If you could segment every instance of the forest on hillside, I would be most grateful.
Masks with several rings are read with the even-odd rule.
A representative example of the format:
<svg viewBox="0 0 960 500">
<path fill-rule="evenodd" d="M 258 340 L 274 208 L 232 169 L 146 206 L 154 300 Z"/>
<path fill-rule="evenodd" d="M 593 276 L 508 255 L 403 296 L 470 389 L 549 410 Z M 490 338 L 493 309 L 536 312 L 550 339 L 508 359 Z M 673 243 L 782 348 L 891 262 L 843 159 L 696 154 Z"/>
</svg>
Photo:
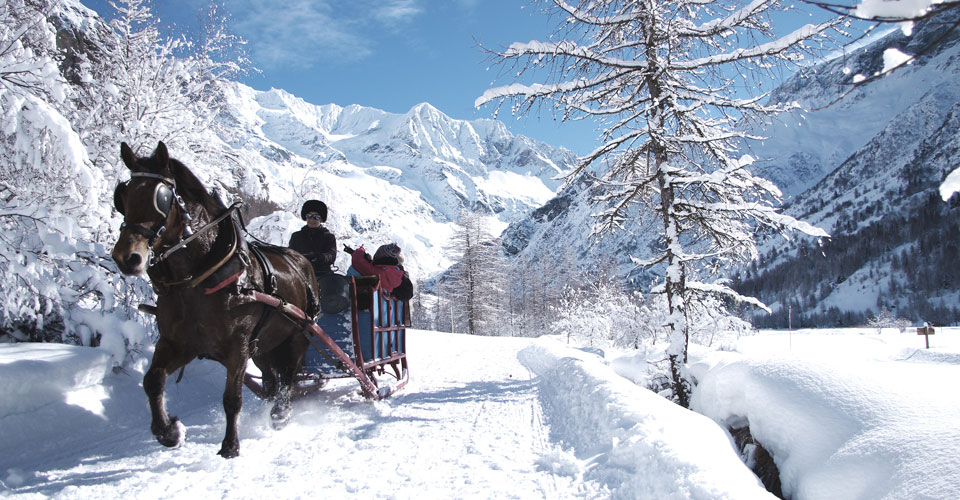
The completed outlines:
<svg viewBox="0 0 960 500">
<path fill-rule="evenodd" d="M 764 255 L 759 266 L 755 261 L 733 285 L 742 294 L 758 297 L 766 303 L 781 305 L 770 314 L 761 312 L 752 316 L 751 321 L 756 328 L 785 328 L 864 325 L 884 308 L 915 323 L 924 322 L 954 324 L 960 321 L 960 311 L 954 298 L 960 282 L 960 201 L 956 196 L 945 204 L 936 192 L 934 182 L 927 189 L 909 194 L 908 209 L 886 214 L 869 223 L 862 222 L 877 212 L 883 200 L 840 214 L 833 237 L 819 242 L 809 239 L 799 241 L 794 252 L 779 264 L 759 272 L 763 261 L 774 261 L 786 251 L 774 248 Z M 873 280 L 888 279 L 888 284 L 878 295 L 875 307 L 859 311 L 821 306 L 825 299 L 859 271 L 863 278 Z"/>
</svg>

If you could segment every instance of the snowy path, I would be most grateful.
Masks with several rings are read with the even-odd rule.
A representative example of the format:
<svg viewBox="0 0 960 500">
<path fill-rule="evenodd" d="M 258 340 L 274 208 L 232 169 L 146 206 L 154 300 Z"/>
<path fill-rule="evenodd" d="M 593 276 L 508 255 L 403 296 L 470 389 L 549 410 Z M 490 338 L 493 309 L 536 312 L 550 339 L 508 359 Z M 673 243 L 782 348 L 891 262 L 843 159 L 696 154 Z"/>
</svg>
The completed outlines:
<svg viewBox="0 0 960 500">
<path fill-rule="evenodd" d="M 150 437 L 145 400 L 135 383 L 114 387 L 112 401 L 140 401 L 126 408 L 107 409 L 107 422 L 85 419 L 80 428 L 64 421 L 64 431 L 72 428 L 77 432 L 64 438 L 62 455 L 53 446 L 32 458 L 44 463 L 0 463 L 7 471 L 7 482 L 24 483 L 15 490 L 26 497 L 93 498 L 181 498 L 185 495 L 228 498 L 317 497 L 334 494 L 374 498 L 580 498 L 596 496 L 596 488 L 537 468 L 537 459 L 552 450 L 532 374 L 517 361 L 517 351 L 530 341 L 515 339 L 492 339 L 414 332 L 410 337 L 412 383 L 392 399 L 372 404 L 358 395 L 355 380 L 335 381 L 317 396 L 301 400 L 291 424 L 279 432 L 268 429 L 268 405 L 247 394 L 241 420 L 241 457 L 228 461 L 216 456 L 224 424 L 219 400 L 222 368 L 211 362 L 195 362 L 189 366 L 184 381 L 177 387 L 171 382 L 167 407 L 187 424 L 187 441 L 180 449 L 165 450 Z M 26 471 L 37 467 L 34 478 Z"/>
<path fill-rule="evenodd" d="M 66 346 L 0 346 L 0 378 L 26 395 L 38 388 L 54 387 L 43 396 L 0 399 L 0 447 L 15 452 L 0 454 L 0 498 L 231 498 L 390 498 L 565 499 L 569 498 L 732 499 L 771 498 L 737 456 L 726 433 L 710 419 L 681 408 L 615 374 L 602 358 L 544 339 L 489 338 L 411 330 L 408 340 L 412 378 L 406 389 L 386 401 L 370 402 L 361 397 L 353 379 L 336 380 L 320 393 L 300 400 L 291 423 L 279 432 L 269 428 L 269 404 L 247 395 L 241 418 L 241 456 L 227 461 L 216 455 L 224 427 L 220 398 L 225 370 L 208 360 L 189 364 L 183 382 L 168 385 L 168 410 L 187 426 L 187 441 L 178 449 L 164 449 L 150 436 L 148 414 L 138 375 L 107 375 L 102 384 L 91 373 L 105 370 L 107 357 L 95 349 Z"/>
</svg>

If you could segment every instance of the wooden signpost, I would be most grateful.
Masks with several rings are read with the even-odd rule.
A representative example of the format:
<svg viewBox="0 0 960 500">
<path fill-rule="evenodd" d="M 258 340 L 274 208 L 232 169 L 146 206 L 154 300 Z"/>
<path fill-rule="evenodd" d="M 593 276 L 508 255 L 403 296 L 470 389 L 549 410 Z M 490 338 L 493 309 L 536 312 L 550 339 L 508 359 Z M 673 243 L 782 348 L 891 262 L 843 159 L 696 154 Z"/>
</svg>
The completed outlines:
<svg viewBox="0 0 960 500">
<path fill-rule="evenodd" d="M 929 349 L 929 336 L 935 334 L 934 328 L 930 326 L 925 326 L 917 328 L 917 335 L 925 335 L 926 344 L 926 348 Z"/>
</svg>

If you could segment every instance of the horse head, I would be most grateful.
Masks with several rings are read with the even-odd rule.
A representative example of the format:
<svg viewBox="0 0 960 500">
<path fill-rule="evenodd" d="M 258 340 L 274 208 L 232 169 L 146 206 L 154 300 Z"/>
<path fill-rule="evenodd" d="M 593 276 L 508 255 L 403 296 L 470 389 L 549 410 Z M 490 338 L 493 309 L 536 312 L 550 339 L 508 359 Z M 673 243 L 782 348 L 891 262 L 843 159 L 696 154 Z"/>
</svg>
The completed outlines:
<svg viewBox="0 0 960 500">
<path fill-rule="evenodd" d="M 164 143 L 160 141 L 150 157 L 140 159 L 124 141 L 121 145 L 121 158 L 131 173 L 131 179 L 118 184 L 114 193 L 115 208 L 124 216 L 119 238 L 112 252 L 112 256 L 120 271 L 129 275 L 142 274 L 148 266 L 151 252 L 180 239 L 184 227 L 183 206 L 177 203 L 177 182 L 179 162 L 171 159 Z"/>
</svg>

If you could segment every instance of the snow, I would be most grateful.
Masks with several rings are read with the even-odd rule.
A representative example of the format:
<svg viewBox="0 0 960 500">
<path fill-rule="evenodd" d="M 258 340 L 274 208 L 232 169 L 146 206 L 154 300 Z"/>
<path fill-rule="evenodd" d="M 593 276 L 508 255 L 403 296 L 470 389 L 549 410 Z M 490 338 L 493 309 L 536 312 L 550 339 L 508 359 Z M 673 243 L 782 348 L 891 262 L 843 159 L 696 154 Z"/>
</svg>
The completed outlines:
<svg viewBox="0 0 960 500">
<path fill-rule="evenodd" d="M 531 175 L 526 175 L 513 172 L 495 170 L 490 172 L 486 178 L 474 178 L 477 188 L 488 193 L 495 193 L 503 197 L 520 199 L 534 206 L 541 206 L 557 194 L 544 184 L 541 179 Z"/>
<path fill-rule="evenodd" d="M 939 188 L 941 196 L 945 202 L 949 200 L 952 195 L 960 190 L 960 168 L 959 168 L 952 171 L 946 178 Z"/>
<path fill-rule="evenodd" d="M 62 344 L 0 344 L 0 392 L 3 396 L 0 400 L 0 415 L 5 416 L 28 413 L 63 399 L 65 395 L 99 385 L 111 366 L 109 353 L 100 349 L 80 348 Z"/>
<path fill-rule="evenodd" d="M 960 397 L 953 388 L 960 362 L 960 328 L 945 328 L 932 335 L 930 351 L 914 332 L 855 330 L 765 332 L 691 350 L 691 370 L 700 382 L 692 395 L 695 412 L 684 410 L 616 373 L 627 373 L 642 385 L 643 355 L 574 349 L 555 339 L 490 338 L 412 330 L 408 345 L 413 380 L 402 391 L 382 402 L 365 401 L 353 379 L 335 380 L 319 393 L 297 401 L 291 424 L 275 432 L 268 423 L 270 405 L 246 392 L 241 419 L 241 456 L 229 461 L 216 456 L 225 424 L 220 401 L 225 370 L 213 361 L 193 361 L 179 384 L 168 381 L 167 408 L 187 425 L 186 442 L 176 449 L 164 449 L 149 434 L 149 415 L 140 383 L 143 367 L 115 374 L 106 353 L 94 348 L 45 344 L 0 345 L 0 449 L 0 496 L 15 498 L 185 498 L 289 498 L 337 495 L 391 498 L 772 498 L 743 464 L 722 424 L 749 425 L 754 436 L 774 455 L 786 494 L 795 499 L 860 498 L 960 498 Z"/>
<path fill-rule="evenodd" d="M 943 3 L 943 0 L 898 0 L 894 1 L 886 0 L 864 0 L 859 3 L 854 11 L 854 15 L 864 18 L 893 19 L 911 19 L 922 15 L 930 9 L 932 5 Z"/>
<path fill-rule="evenodd" d="M 772 498 L 759 484 L 757 478 L 741 463 L 724 430 L 705 417 L 682 408 L 618 376 L 599 357 L 584 353 L 572 357 L 569 349 L 547 344 L 532 346 L 520 352 L 521 359 L 541 377 L 539 389 L 553 436 L 576 450 L 576 457 L 585 461 L 583 480 L 605 485 L 613 497 L 669 499 L 673 498 L 730 499 Z"/>
<path fill-rule="evenodd" d="M 890 71 L 902 65 L 910 60 L 913 56 L 904 53 L 895 48 L 886 48 L 883 53 L 883 68 L 880 73 L 884 73 Z"/>
<path fill-rule="evenodd" d="M 924 350 L 924 341 L 911 329 L 902 334 L 891 328 L 878 335 L 875 330 L 778 332 L 741 339 L 736 352 L 711 352 L 690 368 L 700 383 L 693 396 L 693 408 L 721 422 L 736 422 L 746 419 L 754 436 L 772 453 L 779 469 L 785 495 L 789 498 L 960 498 L 960 461 L 955 452 L 960 444 L 960 397 L 948 381 L 960 374 L 960 328 L 939 329 L 931 339 L 931 350 Z"/>
</svg>

